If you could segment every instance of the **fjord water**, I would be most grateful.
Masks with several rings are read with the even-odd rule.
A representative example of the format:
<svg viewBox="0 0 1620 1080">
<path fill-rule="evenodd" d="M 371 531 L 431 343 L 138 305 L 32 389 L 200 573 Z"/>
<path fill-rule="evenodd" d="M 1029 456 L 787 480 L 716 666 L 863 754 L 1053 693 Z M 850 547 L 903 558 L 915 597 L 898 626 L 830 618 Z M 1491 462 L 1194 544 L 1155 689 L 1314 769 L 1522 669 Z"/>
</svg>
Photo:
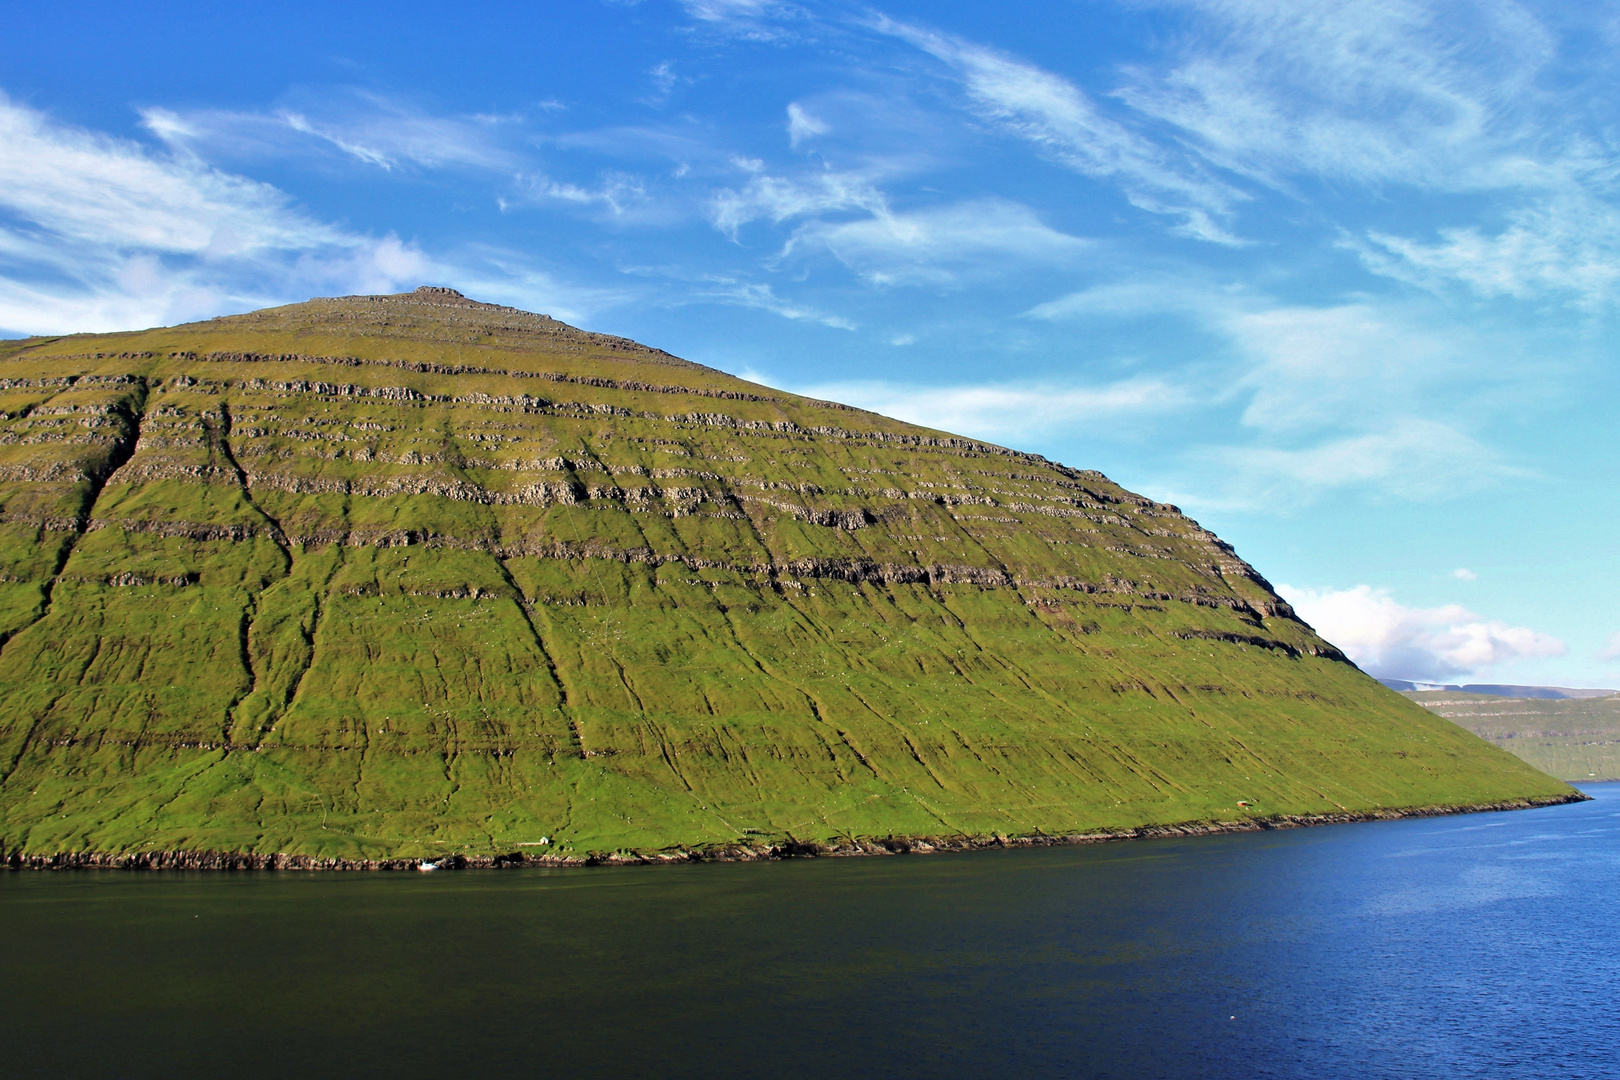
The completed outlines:
<svg viewBox="0 0 1620 1080">
<path fill-rule="evenodd" d="M 1593 802 L 1534 810 L 1103 846 L 883 858 L 556 871 L 178 874 L 82 872 L 0 874 L 0 1032 L 5 1074 L 14 1077 L 422 1076 L 965 1077 L 1593 1077 L 1620 1073 L 1620 784 L 1592 785 Z"/>
</svg>

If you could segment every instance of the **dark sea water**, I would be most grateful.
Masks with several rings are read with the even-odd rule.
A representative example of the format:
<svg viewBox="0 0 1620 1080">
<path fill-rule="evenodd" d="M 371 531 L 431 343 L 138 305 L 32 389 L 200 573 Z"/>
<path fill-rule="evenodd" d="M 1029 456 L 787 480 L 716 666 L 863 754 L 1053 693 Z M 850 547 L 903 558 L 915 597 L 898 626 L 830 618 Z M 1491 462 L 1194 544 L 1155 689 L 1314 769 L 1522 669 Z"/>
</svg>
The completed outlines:
<svg viewBox="0 0 1620 1080">
<path fill-rule="evenodd" d="M 679 867 L 415 874 L 270 874 L 0 873 L 0 1077 L 1213 1077 L 1620 1077 L 1620 784 L 1590 786 L 1596 802 L 1527 811 L 1081 848 Z"/>
</svg>

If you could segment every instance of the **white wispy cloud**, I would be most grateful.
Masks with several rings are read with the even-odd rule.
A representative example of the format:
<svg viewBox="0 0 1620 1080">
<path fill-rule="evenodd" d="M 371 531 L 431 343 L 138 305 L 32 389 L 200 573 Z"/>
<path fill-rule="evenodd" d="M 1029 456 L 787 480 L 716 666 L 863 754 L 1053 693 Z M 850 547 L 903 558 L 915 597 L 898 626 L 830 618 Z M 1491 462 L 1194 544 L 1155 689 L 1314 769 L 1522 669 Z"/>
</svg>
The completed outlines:
<svg viewBox="0 0 1620 1080">
<path fill-rule="evenodd" d="M 1172 413 L 1187 408 L 1190 400 L 1183 389 L 1150 377 L 1091 386 L 1054 383 L 992 383 L 931 386 L 877 380 L 841 381 L 783 387 L 808 396 L 847 403 L 923 426 L 984 439 L 1026 446 L 1031 438 L 1073 430 L 1098 421 Z M 767 376 L 751 372 L 745 377 L 768 384 L 783 385 Z"/>
<path fill-rule="evenodd" d="M 0 327 L 27 332 L 128 328 L 217 312 L 223 307 L 263 303 L 312 290 L 376 291 L 423 279 L 431 264 L 419 251 L 391 236 L 368 237 L 313 219 L 272 186 L 208 167 L 191 157 L 155 155 L 139 144 L 56 123 L 44 114 L 0 97 L 0 208 L 7 217 L 0 225 Z"/>
<path fill-rule="evenodd" d="M 1620 218 L 1613 203 L 1619 159 L 1604 125 L 1590 120 L 1613 106 L 1612 73 L 1595 70 L 1582 82 L 1547 78 L 1571 38 L 1601 32 L 1602 15 L 1569 12 L 1558 27 L 1512 0 L 1355 0 L 1332 4 L 1301 4 L 1280 0 L 1168 0 L 1166 5 L 1191 16 L 1168 65 L 1143 64 L 1131 69 L 1117 97 L 1144 118 L 1169 126 L 1214 169 L 1258 182 L 1301 201 L 1310 182 L 1360 186 L 1386 196 L 1402 191 L 1474 198 L 1437 204 L 1431 228 L 1366 226 L 1342 219 L 1348 245 L 1372 271 L 1432 289 L 1460 286 L 1482 296 L 1568 296 L 1590 306 L 1611 303 L 1620 295 Z"/>
<path fill-rule="evenodd" d="M 1164 480 L 1190 506 L 1254 509 L 1300 505 L 1333 488 L 1361 487 L 1385 497 L 1421 500 L 1449 497 L 1529 475 L 1484 437 L 1493 413 L 1517 407 L 1543 393 L 1546 365 L 1526 361 L 1545 347 L 1545 337 L 1480 325 L 1473 313 L 1459 313 L 1432 299 L 1369 299 L 1319 306 L 1284 303 L 1248 285 L 1221 285 L 1195 275 L 1128 278 L 1078 291 L 1033 307 L 1026 316 L 1050 321 L 1126 319 L 1181 320 L 1209 343 L 1176 374 L 1214 411 L 1236 414 L 1223 443 L 1198 446 L 1184 456 L 1181 476 Z"/>
<path fill-rule="evenodd" d="M 1105 113 L 1085 92 L 1065 78 L 999 50 L 879 15 L 869 21 L 874 29 L 904 41 L 935 57 L 956 73 L 970 102 L 983 118 L 1032 143 L 1055 160 L 1085 175 L 1117 182 L 1133 204 L 1147 211 L 1181 218 L 1180 231 L 1195 238 L 1226 244 L 1238 242 L 1223 223 L 1232 205 L 1245 197 L 1239 190 L 1205 172 L 1173 148 L 1167 148 Z"/>
<path fill-rule="evenodd" d="M 594 211 L 626 223 L 654 224 L 691 217 L 695 213 L 643 176 L 620 167 L 600 170 L 589 180 L 559 178 L 547 169 L 529 136 L 533 134 L 524 116 L 437 115 L 406 101 L 373 92 L 338 88 L 325 93 L 298 92 L 296 104 L 264 111 L 195 110 L 184 113 L 150 107 L 142 112 L 143 124 L 184 158 L 249 162 L 270 159 L 334 158 L 390 172 L 455 169 L 484 173 L 497 185 L 493 200 L 502 210 L 546 205 Z M 569 142 L 576 149 L 625 151 L 650 133 L 580 133 Z M 677 144 L 687 156 L 699 149 L 714 157 L 718 149 L 700 147 L 677 132 L 662 132 L 656 137 L 666 149 Z M 671 63 L 654 68 L 654 80 L 675 80 Z"/>
<path fill-rule="evenodd" d="M 1245 369 L 1233 386 L 1248 396 L 1243 423 L 1272 432 L 1351 424 L 1403 413 L 1433 413 L 1429 392 L 1456 371 L 1471 364 L 1480 375 L 1478 336 L 1457 325 L 1457 319 L 1429 309 L 1411 310 L 1401 302 L 1348 303 L 1323 307 L 1292 305 L 1233 307 L 1212 310 L 1210 326 L 1238 351 Z"/>
<path fill-rule="evenodd" d="M 782 0 L 679 0 L 687 15 L 698 23 L 728 36 L 757 41 L 776 41 L 793 37 L 793 24 L 803 24 L 812 20 L 812 14 L 800 5 Z"/>
<path fill-rule="evenodd" d="M 543 137 L 544 145 L 568 152 L 582 152 L 617 159 L 653 160 L 686 165 L 717 175 L 734 169 L 729 163 L 735 156 L 735 151 L 716 141 L 712 133 L 688 119 L 659 125 L 625 124 L 552 133 Z"/>
<path fill-rule="evenodd" d="M 1207 446 L 1190 451 L 1187 471 L 1198 478 L 1194 486 L 1207 494 L 1180 496 L 1189 506 L 1216 505 L 1254 509 L 1295 507 L 1307 503 L 1326 490 L 1353 486 L 1416 502 L 1453 497 L 1527 474 L 1503 460 L 1499 452 L 1449 424 L 1417 417 L 1401 417 L 1383 428 L 1345 437 L 1310 440 L 1295 446 L 1256 444 Z"/>
<path fill-rule="evenodd" d="M 1045 321 L 1178 320 L 1208 336 L 1211 345 L 1201 366 L 1222 368 L 1220 400 L 1245 399 L 1243 422 L 1250 427 L 1274 431 L 1353 426 L 1402 414 L 1432 415 L 1465 384 L 1474 396 L 1495 385 L 1512 386 L 1520 401 L 1547 374 L 1545 333 L 1500 324 L 1427 297 L 1359 296 L 1344 302 L 1316 304 L 1288 303 L 1243 281 L 1224 283 L 1190 268 L 1181 274 L 1127 275 L 1035 305 L 1024 316 Z"/>
<path fill-rule="evenodd" d="M 1553 36 L 1519 4 L 1494 0 L 1435 3 L 1428 0 L 1355 0 L 1333 4 L 1299 4 L 1281 0 L 1171 0 L 1165 5 L 1195 17 L 1179 37 L 1169 69 L 1144 64 L 1133 69 L 1118 96 L 1139 112 L 1174 125 L 1214 163 L 1280 187 L 1304 173 L 1363 183 L 1401 182 L 1451 190 L 1500 182 L 1510 165 L 1501 158 L 1505 144 L 1525 133 L 1526 110 L 1537 100 L 1535 76 L 1556 52 Z"/>
<path fill-rule="evenodd" d="M 647 103 L 657 106 L 665 104 L 676 88 L 685 80 L 676 72 L 674 62 L 666 60 L 656 65 L 647 73 L 653 84 L 653 94 L 646 99 Z"/>
<path fill-rule="evenodd" d="M 1050 321 L 1076 320 L 1097 317 L 1118 319 L 1154 315 L 1177 315 L 1204 318 L 1228 311 L 1247 311 L 1255 307 L 1253 291 L 1243 286 L 1221 288 L 1212 284 L 1199 275 L 1190 271 L 1185 273 L 1152 275 L 1125 274 L 1101 284 L 1086 287 L 1038 304 L 1023 313 L 1027 317 Z"/>
<path fill-rule="evenodd" d="M 671 302 L 679 304 L 694 303 L 714 303 L 765 311 L 790 320 L 814 322 L 836 329 L 855 330 L 856 324 L 844 317 L 822 310 L 814 305 L 778 296 L 770 284 L 746 281 L 706 274 Z"/>
<path fill-rule="evenodd" d="M 773 175 L 756 159 L 735 159 L 734 167 L 749 175 L 744 186 L 721 188 L 711 196 L 708 208 L 711 224 L 735 241 L 745 226 L 762 220 L 777 225 L 802 219 L 771 263 L 776 264 L 815 251 L 828 252 L 871 284 L 947 284 L 967 272 L 980 275 L 1022 266 L 1046 266 L 1071 261 L 1089 246 L 1087 241 L 1049 227 L 1030 208 L 1005 199 L 985 198 L 912 211 L 896 211 L 873 172 L 828 169 L 795 176 Z"/>
<path fill-rule="evenodd" d="M 1620 210 L 1584 191 L 1569 190 L 1548 196 L 1544 202 L 1508 211 L 1509 224 L 1494 233 L 1478 226 L 1443 227 L 1432 242 L 1369 229 L 1365 239 L 1347 243 L 1372 271 L 1433 290 L 1457 283 L 1482 296 L 1530 299 L 1549 294 L 1571 296 L 1589 308 L 1604 305 L 1620 297 Z"/>
<path fill-rule="evenodd" d="M 872 214 L 887 214 L 887 199 L 870 177 L 859 174 L 829 171 L 793 178 L 762 174 L 763 163 L 741 159 L 738 166 L 755 173 L 742 188 L 722 188 L 710 198 L 710 219 L 716 228 L 735 240 L 743 226 L 762 219 L 778 224 L 789 219 L 824 213 L 856 211 Z"/>
<path fill-rule="evenodd" d="M 825 250 L 871 283 L 883 285 L 910 284 L 949 284 L 964 276 L 977 277 L 1004 272 L 1010 269 L 1071 263 L 1092 246 L 1085 240 L 1050 228 L 1030 208 L 1001 199 L 981 199 L 909 213 L 897 213 L 882 209 L 863 219 L 840 222 L 813 221 L 797 229 L 782 253 L 783 258 L 817 249 Z"/>
<path fill-rule="evenodd" d="M 654 199 L 644 179 L 636 175 L 617 171 L 609 171 L 601 176 L 598 183 L 593 186 L 585 186 L 556 180 L 543 174 L 519 174 L 515 179 L 515 186 L 520 195 L 516 202 L 557 202 L 584 207 L 598 206 L 615 216 L 623 216 L 633 210 L 646 210 Z M 515 201 L 502 198 L 498 202 L 504 210 L 511 207 Z"/>
<path fill-rule="evenodd" d="M 1604 647 L 1597 653 L 1597 659 L 1604 662 L 1612 662 L 1620 659 L 1620 631 L 1609 636 Z"/>
<path fill-rule="evenodd" d="M 1429 682 L 1470 675 L 1481 680 L 1495 668 L 1521 659 L 1563 656 L 1568 651 L 1563 641 L 1532 629 L 1487 619 L 1455 603 L 1432 608 L 1410 608 L 1395 601 L 1387 590 L 1361 585 L 1342 590 L 1319 590 L 1280 585 L 1277 590 L 1318 633 L 1344 651 L 1357 664 L 1375 676 Z"/>
<path fill-rule="evenodd" d="M 261 249 L 294 248 L 341 243 L 340 233 L 292 209 L 289 198 L 273 187 L 187 161 L 155 157 L 133 143 L 53 123 L 46 115 L 0 98 L 0 204 L 20 218 L 67 241 L 116 247 L 227 256 Z"/>
<path fill-rule="evenodd" d="M 141 115 L 147 129 L 173 147 L 202 156 L 247 159 L 294 156 L 332 150 L 349 159 L 388 171 L 408 166 L 429 169 L 457 167 L 506 172 L 518 167 L 522 157 L 505 145 L 500 133 L 515 119 L 492 116 L 451 116 L 435 114 L 405 101 L 368 91 L 340 87 L 321 92 L 303 91 L 282 107 L 261 111 L 143 109 Z"/>
<path fill-rule="evenodd" d="M 788 143 L 796 148 L 803 140 L 826 134 L 833 129 L 826 121 L 814 116 L 797 102 L 788 102 L 787 112 L 788 122 Z"/>
<path fill-rule="evenodd" d="M 1482 357 L 1501 356 L 1505 345 L 1498 339 L 1491 348 L 1452 313 L 1431 303 L 1383 299 L 1324 305 L 1287 304 L 1246 284 L 1220 285 L 1195 272 L 1169 276 L 1125 277 L 1041 303 L 1025 313 L 1027 317 L 1049 321 L 1116 319 L 1169 316 L 1182 318 L 1218 342 L 1226 370 L 1214 395 L 1226 400 L 1241 396 L 1249 402 L 1241 417 L 1248 426 L 1274 431 L 1352 424 L 1428 406 L 1429 391 L 1461 370 L 1483 374 Z"/>
<path fill-rule="evenodd" d="M 491 248 L 461 250 L 452 257 L 433 257 L 392 235 L 371 236 L 316 219 L 273 186 L 211 167 L 190 154 L 156 152 L 141 144 L 59 123 L 45 114 L 0 97 L 0 328 L 25 333 L 130 329 L 260 307 L 320 295 L 389 292 L 429 281 L 453 282 L 479 295 L 578 318 L 624 300 L 620 292 L 574 287 L 535 269 L 520 255 Z"/>
</svg>

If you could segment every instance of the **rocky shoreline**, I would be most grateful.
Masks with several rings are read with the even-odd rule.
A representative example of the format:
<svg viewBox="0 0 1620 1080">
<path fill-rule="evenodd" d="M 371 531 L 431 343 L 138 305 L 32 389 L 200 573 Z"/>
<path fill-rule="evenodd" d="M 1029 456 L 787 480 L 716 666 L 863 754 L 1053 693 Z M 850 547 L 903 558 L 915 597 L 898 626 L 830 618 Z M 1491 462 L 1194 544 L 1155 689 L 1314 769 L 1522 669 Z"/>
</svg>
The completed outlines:
<svg viewBox="0 0 1620 1080">
<path fill-rule="evenodd" d="M 1566 796 L 1544 797 L 1474 805 L 1449 805 L 1326 814 L 1283 815 L 1234 821 L 1196 822 L 1064 835 L 852 838 L 833 843 L 789 839 L 768 844 L 735 844 L 652 852 L 632 851 L 592 852 L 582 856 L 531 855 L 520 852 L 492 855 L 448 855 L 435 858 L 351 859 L 277 853 L 267 854 L 216 851 L 64 852 L 46 855 L 0 850 L 0 867 L 13 870 L 74 870 L 78 869 L 230 871 L 318 870 L 363 871 L 560 868 L 770 860 L 792 858 L 873 856 L 1091 844 L 1130 840 L 1170 838 L 1523 809 L 1589 801 L 1591 797 L 1578 792 Z"/>
</svg>

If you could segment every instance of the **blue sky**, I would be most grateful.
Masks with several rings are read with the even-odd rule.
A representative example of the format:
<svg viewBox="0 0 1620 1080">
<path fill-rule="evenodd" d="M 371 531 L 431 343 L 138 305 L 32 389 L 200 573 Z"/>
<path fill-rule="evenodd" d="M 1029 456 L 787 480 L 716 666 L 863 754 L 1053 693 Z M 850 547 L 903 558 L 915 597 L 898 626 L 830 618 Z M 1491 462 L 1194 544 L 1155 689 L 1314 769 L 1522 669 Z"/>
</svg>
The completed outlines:
<svg viewBox="0 0 1620 1080">
<path fill-rule="evenodd" d="M 1325 633 L 1375 673 L 1406 678 L 1620 686 L 1615 330 L 1620 294 L 1620 5 L 1239 0 L 822 3 L 763 0 L 576 0 L 540 4 L 212 5 L 6 4 L 0 78 L 0 333 L 139 328 L 325 295 L 441 284 L 643 341 L 747 377 L 1042 453 L 1178 505 L 1232 542 Z"/>
</svg>

